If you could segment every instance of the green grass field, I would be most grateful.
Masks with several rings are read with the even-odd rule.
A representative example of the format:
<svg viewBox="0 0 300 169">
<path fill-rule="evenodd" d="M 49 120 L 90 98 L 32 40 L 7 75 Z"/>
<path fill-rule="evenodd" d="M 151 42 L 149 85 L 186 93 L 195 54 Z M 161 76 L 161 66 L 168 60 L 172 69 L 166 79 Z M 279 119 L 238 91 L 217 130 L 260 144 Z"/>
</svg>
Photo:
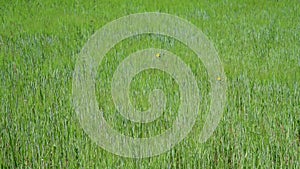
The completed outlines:
<svg viewBox="0 0 300 169">
<path fill-rule="evenodd" d="M 79 0 L 62 2 L 47 0 L 41 1 L 0 1 L 0 94 L 1 98 L 0 113 L 0 168 L 156 168 L 300 168 L 300 4 L 299 0 L 226 0 L 192 1 L 188 2 L 176 0 L 168 1 L 104 1 L 100 2 Z M 204 66 L 194 53 L 178 41 L 169 37 L 145 34 L 129 38 L 116 45 L 99 64 L 95 89 L 100 109 L 104 110 L 104 116 L 108 123 L 121 133 L 134 137 L 150 137 L 161 133 L 170 127 L 175 118 L 180 100 L 178 86 L 168 74 L 158 70 L 147 70 L 137 75 L 132 82 L 130 96 L 135 107 L 145 111 L 149 106 L 148 93 L 157 87 L 164 91 L 168 99 L 165 114 L 155 121 L 144 125 L 126 120 L 116 112 L 110 93 L 110 85 L 113 74 L 120 62 L 134 51 L 151 47 L 161 48 L 171 51 L 177 55 L 192 69 L 202 96 L 199 116 L 191 133 L 181 142 L 168 152 L 151 158 L 136 159 L 121 157 L 106 151 L 93 142 L 80 126 L 72 102 L 72 78 L 78 54 L 93 33 L 109 22 L 126 15 L 143 12 L 162 12 L 176 15 L 189 21 L 200 29 L 213 43 L 218 52 L 227 76 L 227 103 L 220 123 L 212 136 L 203 145 L 194 141 L 199 134 L 205 117 L 209 110 L 210 99 L 209 95 L 210 85 Z"/>
</svg>

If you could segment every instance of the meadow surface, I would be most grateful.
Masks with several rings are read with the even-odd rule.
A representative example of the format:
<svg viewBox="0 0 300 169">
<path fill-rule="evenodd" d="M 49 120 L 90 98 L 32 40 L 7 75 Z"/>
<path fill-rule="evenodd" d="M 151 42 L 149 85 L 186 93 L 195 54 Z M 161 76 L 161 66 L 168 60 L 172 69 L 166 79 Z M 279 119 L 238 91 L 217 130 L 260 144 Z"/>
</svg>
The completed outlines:
<svg viewBox="0 0 300 169">
<path fill-rule="evenodd" d="M 40 1 L 0 1 L 0 94 L 1 98 L 0 113 L 0 168 L 164 168 L 299 168 L 300 164 L 300 0 L 228 0 L 182 1 L 178 0 L 166 1 L 115 1 L 89 1 L 81 0 L 60 2 L 48 0 Z M 201 61 L 189 48 L 173 38 L 158 35 L 146 34 L 129 38 L 119 43 L 109 51 L 98 67 L 95 89 L 100 109 L 105 112 L 104 116 L 108 123 L 121 133 L 133 137 L 149 137 L 157 135 L 169 128 L 176 117 L 176 111 L 180 102 L 179 87 L 168 73 L 153 69 L 143 71 L 134 78 L 130 87 L 130 96 L 135 108 L 142 110 L 149 108 L 148 97 L 150 91 L 156 88 L 163 89 L 168 99 L 164 115 L 149 124 L 141 124 L 126 120 L 119 114 L 114 106 L 110 92 L 112 76 L 119 63 L 131 53 L 141 49 L 152 48 L 160 48 L 168 50 L 179 56 L 193 71 L 202 97 L 199 116 L 193 129 L 185 139 L 168 152 L 151 158 L 135 159 L 121 157 L 106 151 L 93 142 L 80 126 L 72 102 L 72 78 L 78 54 L 93 33 L 109 22 L 126 15 L 144 12 L 164 12 L 182 17 L 198 27 L 214 44 L 224 67 L 227 78 L 227 103 L 220 123 L 212 136 L 203 145 L 195 141 L 201 130 L 205 116 L 209 112 L 210 98 L 210 85 L 206 71 Z"/>
</svg>

